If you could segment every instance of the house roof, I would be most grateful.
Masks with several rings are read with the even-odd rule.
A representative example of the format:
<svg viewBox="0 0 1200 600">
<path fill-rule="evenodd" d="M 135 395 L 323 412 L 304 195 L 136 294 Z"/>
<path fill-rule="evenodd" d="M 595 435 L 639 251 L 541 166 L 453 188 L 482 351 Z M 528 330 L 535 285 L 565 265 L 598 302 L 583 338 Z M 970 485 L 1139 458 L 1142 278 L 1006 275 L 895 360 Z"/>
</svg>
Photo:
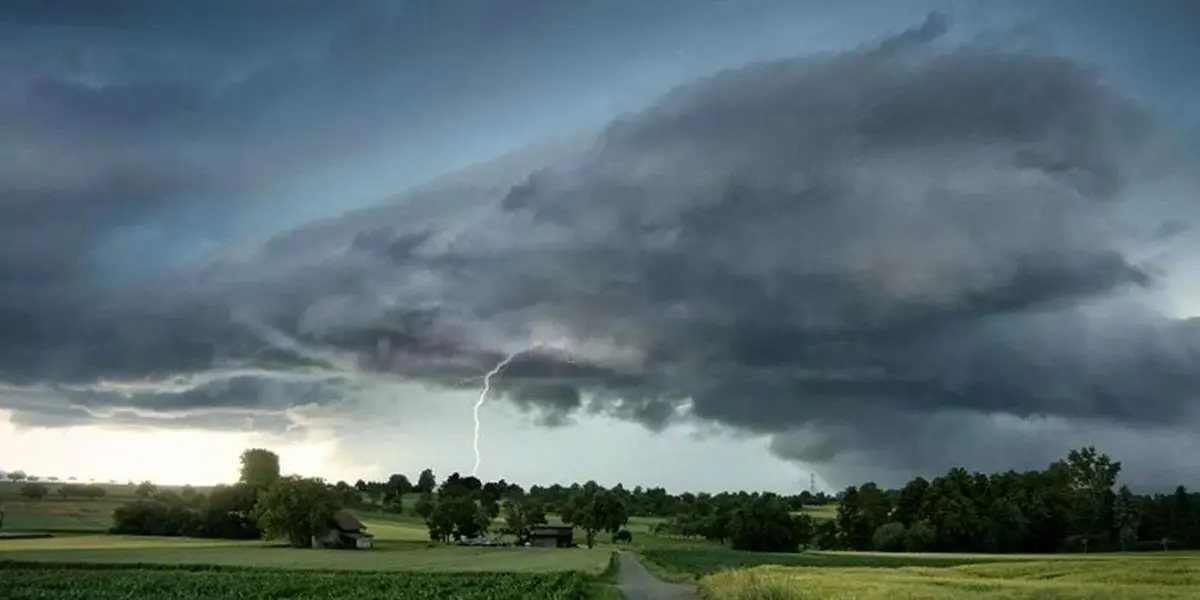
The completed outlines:
<svg viewBox="0 0 1200 600">
<path fill-rule="evenodd" d="M 366 526 L 347 510 L 339 510 L 333 516 L 333 522 L 337 529 L 346 532 L 362 531 Z"/>
<path fill-rule="evenodd" d="M 540 526 L 529 529 L 529 535 L 532 537 L 567 537 L 573 535 L 573 528 L 569 526 Z"/>
</svg>

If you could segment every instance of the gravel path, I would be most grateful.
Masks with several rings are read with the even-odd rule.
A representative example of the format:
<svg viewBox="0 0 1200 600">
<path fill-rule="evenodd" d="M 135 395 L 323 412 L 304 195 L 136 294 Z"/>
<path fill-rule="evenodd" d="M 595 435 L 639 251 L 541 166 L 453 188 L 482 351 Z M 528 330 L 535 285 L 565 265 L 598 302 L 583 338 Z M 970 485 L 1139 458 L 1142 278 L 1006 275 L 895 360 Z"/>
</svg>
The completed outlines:
<svg viewBox="0 0 1200 600">
<path fill-rule="evenodd" d="M 660 580 L 643 567 L 632 555 L 622 552 L 619 556 L 619 564 L 618 581 L 620 589 L 627 600 L 698 600 L 698 597 L 691 586 L 667 583 Z"/>
</svg>

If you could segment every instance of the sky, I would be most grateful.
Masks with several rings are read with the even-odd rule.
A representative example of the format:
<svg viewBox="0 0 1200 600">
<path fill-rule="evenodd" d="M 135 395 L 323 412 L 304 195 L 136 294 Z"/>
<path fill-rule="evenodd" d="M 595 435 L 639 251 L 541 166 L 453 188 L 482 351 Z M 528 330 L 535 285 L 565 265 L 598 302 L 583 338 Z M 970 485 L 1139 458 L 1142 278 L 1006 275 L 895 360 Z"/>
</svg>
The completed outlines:
<svg viewBox="0 0 1200 600">
<path fill-rule="evenodd" d="M 1124 482 L 1145 490 L 1199 484 L 1200 368 L 1200 154 L 1199 9 L 1185 0 L 1095 1 L 505 0 L 285 1 L 15 1 L 0 9 L 0 348 L 0 468 L 49 476 L 205 484 L 234 480 L 240 450 L 263 445 L 280 453 L 284 471 L 347 480 L 475 470 L 473 410 L 488 372 L 504 361 L 479 409 L 479 477 L 535 484 L 588 480 L 682 490 L 839 488 L 869 480 L 891 485 L 958 466 L 981 470 L 1041 468 L 1073 448 L 1092 443 L 1125 464 Z"/>
</svg>

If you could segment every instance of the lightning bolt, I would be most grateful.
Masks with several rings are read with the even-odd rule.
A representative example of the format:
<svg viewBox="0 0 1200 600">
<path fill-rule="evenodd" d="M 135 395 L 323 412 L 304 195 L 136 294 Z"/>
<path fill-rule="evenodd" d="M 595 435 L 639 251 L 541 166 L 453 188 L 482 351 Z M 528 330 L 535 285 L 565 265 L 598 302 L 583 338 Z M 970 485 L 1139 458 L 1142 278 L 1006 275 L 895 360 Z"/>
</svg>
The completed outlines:
<svg viewBox="0 0 1200 600">
<path fill-rule="evenodd" d="M 472 446 L 474 454 L 474 465 L 471 472 L 471 476 L 476 476 L 482 461 L 482 456 L 479 444 L 481 435 L 481 426 L 480 411 L 491 389 L 492 378 L 496 376 L 517 357 L 527 353 L 543 349 L 545 345 L 537 345 L 508 354 L 504 359 L 500 361 L 487 373 L 483 377 L 483 386 L 479 396 L 473 406 L 473 421 L 474 425 Z M 558 350 L 563 354 L 566 361 L 577 365 L 563 350 Z"/>
</svg>

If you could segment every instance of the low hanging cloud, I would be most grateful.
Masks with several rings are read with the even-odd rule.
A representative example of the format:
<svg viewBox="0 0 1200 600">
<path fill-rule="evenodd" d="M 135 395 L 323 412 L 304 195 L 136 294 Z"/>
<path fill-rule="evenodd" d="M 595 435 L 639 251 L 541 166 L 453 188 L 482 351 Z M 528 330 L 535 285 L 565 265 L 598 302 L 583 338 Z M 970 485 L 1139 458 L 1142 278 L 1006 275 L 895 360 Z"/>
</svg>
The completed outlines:
<svg viewBox="0 0 1200 600">
<path fill-rule="evenodd" d="M 1145 255 L 1186 235 L 1197 180 L 1183 168 L 1194 160 L 1173 124 L 1145 111 L 1089 67 L 1067 58 L 977 45 L 953 46 L 940 40 L 948 24 L 936 15 L 912 31 L 854 51 L 745 65 L 677 88 L 644 110 L 620 118 L 569 153 L 522 170 L 513 185 L 450 185 L 277 236 L 256 250 L 96 297 L 98 310 L 80 313 L 75 302 L 34 303 L 41 288 L 31 283 L 0 309 L 6 344 L 0 351 L 0 377 L 25 385 L 198 378 L 211 369 L 254 368 L 277 374 L 319 372 L 336 392 L 315 392 L 310 401 L 338 405 L 356 377 L 387 376 L 462 390 L 509 353 L 535 347 L 512 362 L 493 388 L 549 425 L 563 425 L 581 410 L 635 420 L 655 430 L 688 418 L 773 437 L 776 454 L 818 465 L 864 454 L 882 467 L 915 470 L 938 466 L 978 440 L 940 433 L 962 424 L 1005 418 L 1017 423 L 1049 418 L 1157 429 L 1192 422 L 1200 383 L 1200 322 L 1163 315 L 1141 301 L 1171 281 L 1171 273 Z M 166 399 L 151 394 L 123 402 L 147 408 L 229 406 L 255 394 L 216 397 L 208 384 Z M 1173 180 L 1178 197 L 1145 197 L 1148 184 Z M 1000 435 L 1004 452 L 1053 452 Z"/>
</svg>

